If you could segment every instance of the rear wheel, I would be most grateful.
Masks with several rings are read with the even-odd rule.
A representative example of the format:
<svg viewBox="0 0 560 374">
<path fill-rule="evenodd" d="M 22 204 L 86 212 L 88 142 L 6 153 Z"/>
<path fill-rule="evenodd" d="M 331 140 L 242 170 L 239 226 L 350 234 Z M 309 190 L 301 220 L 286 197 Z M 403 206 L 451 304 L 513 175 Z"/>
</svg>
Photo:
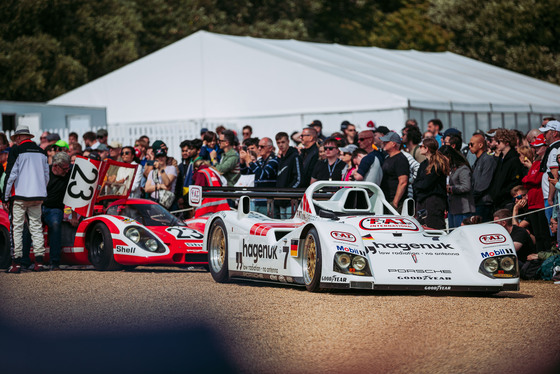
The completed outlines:
<svg viewBox="0 0 560 374">
<path fill-rule="evenodd" d="M 209 270 L 213 278 L 216 282 L 223 283 L 229 281 L 227 250 L 228 241 L 226 232 L 227 233 L 224 222 L 220 219 L 217 219 L 212 222 L 209 232 L 209 238 L 207 244 Z"/>
<path fill-rule="evenodd" d="M 116 262 L 114 258 L 113 248 L 113 244 L 110 232 L 106 225 L 100 222 L 94 225 L 90 233 L 86 248 L 89 253 L 90 260 L 95 269 L 103 271 L 112 270 L 121 270 L 123 266 Z"/>
<path fill-rule="evenodd" d="M 4 226 L 0 226 L 0 269 L 8 268 L 11 263 L 11 248 L 10 235 L 8 230 Z"/>
<path fill-rule="evenodd" d="M 302 259 L 302 264 L 303 276 L 306 288 L 308 291 L 315 292 L 320 289 L 321 267 L 321 250 L 317 232 L 315 228 L 309 229 L 309 231 L 303 244 Z"/>
</svg>

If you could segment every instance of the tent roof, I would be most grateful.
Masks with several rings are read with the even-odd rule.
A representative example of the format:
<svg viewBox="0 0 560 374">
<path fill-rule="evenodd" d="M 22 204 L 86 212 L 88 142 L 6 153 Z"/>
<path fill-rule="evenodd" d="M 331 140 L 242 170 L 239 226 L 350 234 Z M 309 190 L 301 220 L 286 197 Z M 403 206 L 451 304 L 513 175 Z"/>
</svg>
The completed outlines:
<svg viewBox="0 0 560 374">
<path fill-rule="evenodd" d="M 266 116 L 364 111 L 412 107 L 443 110 L 525 111 L 560 112 L 560 86 L 532 78 L 449 52 L 438 53 L 381 49 L 374 47 L 357 47 L 286 40 L 275 40 L 223 35 L 200 31 L 52 100 L 49 104 L 100 106 L 107 107 L 108 123 L 118 123 Z"/>
</svg>

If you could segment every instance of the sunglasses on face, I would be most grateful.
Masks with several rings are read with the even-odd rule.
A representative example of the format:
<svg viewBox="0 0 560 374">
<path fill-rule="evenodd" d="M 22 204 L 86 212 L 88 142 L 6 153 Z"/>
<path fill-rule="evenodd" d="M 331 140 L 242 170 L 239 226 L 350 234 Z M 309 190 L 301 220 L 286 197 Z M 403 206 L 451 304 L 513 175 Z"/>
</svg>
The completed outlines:
<svg viewBox="0 0 560 374">
<path fill-rule="evenodd" d="M 266 145 L 258 145 L 258 149 L 266 148 L 268 146 Z"/>
<path fill-rule="evenodd" d="M 332 150 L 337 149 L 337 147 L 324 147 L 324 150 Z"/>
<path fill-rule="evenodd" d="M 126 152 L 121 152 L 120 154 L 121 156 L 126 155 L 130 155 L 133 153 L 129 151 L 124 151 Z"/>
<path fill-rule="evenodd" d="M 471 142 L 472 143 L 468 143 L 469 148 L 470 147 L 474 147 L 475 145 L 475 144 Z"/>
<path fill-rule="evenodd" d="M 524 198 L 526 196 L 524 195 L 518 195 L 513 198 L 516 200 L 520 200 Z"/>
<path fill-rule="evenodd" d="M 243 135 L 245 135 L 249 136 L 251 134 L 247 132 L 243 132 Z"/>
<path fill-rule="evenodd" d="M 364 141 L 373 137 L 366 137 L 364 138 L 359 138 L 358 141 Z"/>
</svg>

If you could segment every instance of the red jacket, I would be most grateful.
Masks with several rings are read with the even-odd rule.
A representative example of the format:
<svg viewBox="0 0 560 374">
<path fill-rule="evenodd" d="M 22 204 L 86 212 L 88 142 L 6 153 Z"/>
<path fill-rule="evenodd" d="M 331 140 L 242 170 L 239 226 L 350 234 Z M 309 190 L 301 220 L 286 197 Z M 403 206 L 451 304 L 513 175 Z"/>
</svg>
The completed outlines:
<svg viewBox="0 0 560 374">
<path fill-rule="evenodd" d="M 528 209 L 537 209 L 544 208 L 544 202 L 542 189 L 541 184 L 543 173 L 539 171 L 541 163 L 541 161 L 534 161 L 526 176 L 522 180 L 523 185 L 528 191 L 527 197 L 528 201 Z"/>
</svg>

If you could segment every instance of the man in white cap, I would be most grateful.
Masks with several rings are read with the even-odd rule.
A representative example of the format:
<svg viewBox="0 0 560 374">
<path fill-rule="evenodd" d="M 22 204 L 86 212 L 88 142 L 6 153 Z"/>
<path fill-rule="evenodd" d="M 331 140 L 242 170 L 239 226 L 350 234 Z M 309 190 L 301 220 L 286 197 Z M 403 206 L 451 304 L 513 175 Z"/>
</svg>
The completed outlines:
<svg viewBox="0 0 560 374">
<path fill-rule="evenodd" d="M 557 160 L 557 154 L 559 153 L 560 143 L 560 122 L 556 120 L 549 120 L 544 127 L 538 129 L 545 134 L 546 143 L 548 147 L 542 159 L 540 171 L 543 172 L 542 186 L 544 202 L 546 208 L 554 204 L 554 199 L 555 189 L 554 185 L 549 182 L 549 173 L 551 173 L 554 179 L 558 179 L 558 174 L 559 166 Z M 549 222 L 552 215 L 552 209 L 546 209 L 545 212 Z"/>
<path fill-rule="evenodd" d="M 22 238 L 26 214 L 33 244 L 35 259 L 34 271 L 44 271 L 43 260 L 45 250 L 42 230 L 41 213 L 42 202 L 47 196 L 47 186 L 49 179 L 49 168 L 45 151 L 30 140 L 35 136 L 30 133 L 28 127 L 21 124 L 10 138 L 16 145 L 10 151 L 6 171 L 7 176 L 3 204 L 4 209 L 11 213 L 11 229 L 13 244 L 12 263 L 7 272 L 12 273 L 19 273 L 21 268 L 21 260 L 23 252 Z M 7 201 L 11 202 L 11 207 L 8 206 Z"/>
</svg>

